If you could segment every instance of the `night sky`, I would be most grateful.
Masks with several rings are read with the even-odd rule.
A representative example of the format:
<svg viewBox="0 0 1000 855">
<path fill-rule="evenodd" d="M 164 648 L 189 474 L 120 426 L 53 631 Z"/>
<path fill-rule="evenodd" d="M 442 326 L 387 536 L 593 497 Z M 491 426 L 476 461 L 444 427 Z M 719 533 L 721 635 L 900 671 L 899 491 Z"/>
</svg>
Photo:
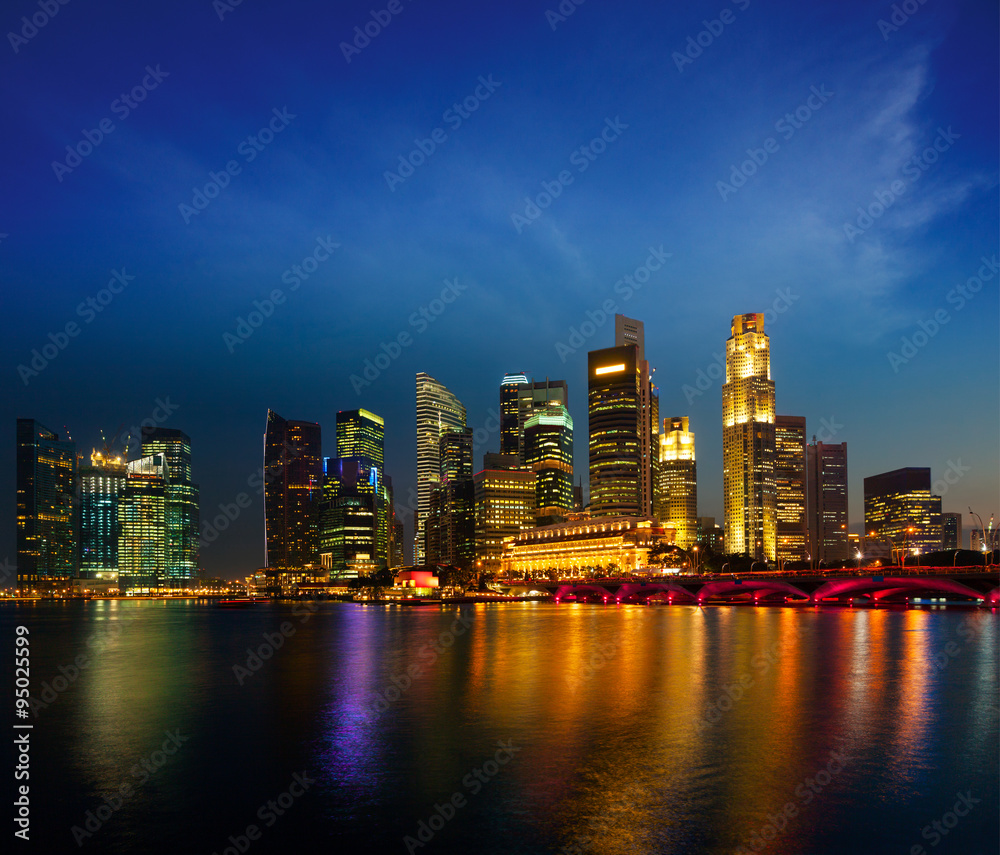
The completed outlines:
<svg viewBox="0 0 1000 855">
<path fill-rule="evenodd" d="M 335 412 L 364 406 L 386 418 L 386 466 L 402 505 L 416 483 L 414 374 L 425 370 L 459 395 L 478 434 L 477 456 L 500 445 L 492 418 L 505 371 L 566 380 L 576 429 L 577 475 L 586 473 L 586 351 L 614 343 L 609 309 L 643 320 L 663 416 L 689 415 L 697 438 L 700 514 L 722 517 L 721 388 L 716 365 L 735 313 L 767 311 L 778 413 L 807 416 L 808 435 L 848 444 L 852 528 L 861 529 L 864 476 L 904 466 L 930 466 L 948 511 L 998 512 L 998 4 L 909 0 L 910 18 L 887 2 L 571 2 L 285 2 L 66 3 L 49 21 L 37 2 L 15 0 L 3 5 L 0 263 L 3 285 L 3 392 L 0 557 L 14 557 L 14 417 L 30 417 L 74 438 L 87 454 L 100 437 L 172 410 L 163 424 L 190 434 L 204 521 L 244 492 L 253 502 L 201 556 L 209 574 L 244 575 L 263 563 L 263 500 L 248 483 L 260 467 L 266 411 L 322 423 L 325 454 L 334 455 Z"/>
</svg>

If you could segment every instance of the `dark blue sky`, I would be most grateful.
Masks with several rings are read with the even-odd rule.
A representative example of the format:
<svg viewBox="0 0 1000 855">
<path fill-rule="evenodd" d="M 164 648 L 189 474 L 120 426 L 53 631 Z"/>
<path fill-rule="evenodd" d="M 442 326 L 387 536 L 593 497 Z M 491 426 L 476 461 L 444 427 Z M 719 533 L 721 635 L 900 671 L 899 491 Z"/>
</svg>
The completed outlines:
<svg viewBox="0 0 1000 855">
<path fill-rule="evenodd" d="M 151 417 L 159 397 L 177 408 L 165 423 L 191 435 L 204 520 L 245 491 L 254 502 L 202 556 L 210 573 L 243 574 L 262 563 L 262 503 L 247 482 L 260 464 L 266 410 L 323 424 L 326 453 L 333 453 L 335 411 L 364 406 L 386 417 L 387 468 L 402 503 L 415 483 L 414 373 L 426 370 L 465 402 L 471 426 L 486 426 L 505 370 L 568 380 L 579 472 L 586 472 L 586 351 L 613 343 L 613 321 L 599 325 L 573 354 L 561 345 L 606 303 L 644 322 L 664 416 L 688 414 L 698 441 L 700 514 L 721 517 L 721 386 L 713 377 L 733 313 L 767 310 L 778 412 L 808 417 L 808 433 L 849 445 L 851 522 L 862 523 L 862 477 L 901 466 L 928 466 L 945 487 L 945 510 L 999 511 L 997 280 L 998 227 L 997 4 L 927 1 L 905 22 L 886 2 L 583 3 L 560 22 L 557 1 L 464 3 L 381 3 L 242 3 L 220 17 L 211 0 L 154 4 L 70 2 L 33 34 L 20 17 L 45 17 L 36 2 L 16 0 L 0 14 L 0 92 L 4 109 L 0 259 L 4 298 L 2 447 L 8 448 L 0 486 L 0 555 L 14 556 L 14 416 L 34 417 L 61 433 L 65 424 L 86 452 L 106 433 Z M 350 379 L 403 332 L 411 343 L 360 393 Z M 19 369 L 71 322 L 79 333 L 36 376 Z M 283 302 L 239 344 L 237 323 L 278 288 Z M 636 292 L 616 283 L 646 263 L 651 248 L 671 255 Z M 342 45 L 370 21 L 373 8 L 389 23 L 347 61 Z M 531 220 L 545 183 L 559 195 Z M 102 295 L 115 269 L 136 278 Z M 992 277 L 976 293 L 965 286 L 981 270 Z M 447 282 L 456 282 L 449 305 L 435 304 Z M 495 432 L 476 454 L 499 446 Z"/>
</svg>

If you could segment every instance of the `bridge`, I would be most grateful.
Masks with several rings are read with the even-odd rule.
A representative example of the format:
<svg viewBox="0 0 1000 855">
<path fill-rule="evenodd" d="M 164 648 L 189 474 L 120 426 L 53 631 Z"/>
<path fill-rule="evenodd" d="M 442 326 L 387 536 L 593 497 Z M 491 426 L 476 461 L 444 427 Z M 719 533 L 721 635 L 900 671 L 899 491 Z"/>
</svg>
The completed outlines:
<svg viewBox="0 0 1000 855">
<path fill-rule="evenodd" d="M 497 584 L 505 593 L 520 594 L 538 592 L 551 594 L 555 602 L 647 603 L 651 601 L 672 604 L 736 603 L 763 604 L 795 603 L 812 605 L 840 603 L 888 604 L 908 602 L 912 598 L 944 597 L 950 600 L 962 600 L 993 609 L 1000 604 L 1000 573 L 983 568 L 926 567 L 912 568 L 887 567 L 878 569 L 815 571 L 779 573 L 683 575 L 590 579 L 528 580 Z"/>
</svg>

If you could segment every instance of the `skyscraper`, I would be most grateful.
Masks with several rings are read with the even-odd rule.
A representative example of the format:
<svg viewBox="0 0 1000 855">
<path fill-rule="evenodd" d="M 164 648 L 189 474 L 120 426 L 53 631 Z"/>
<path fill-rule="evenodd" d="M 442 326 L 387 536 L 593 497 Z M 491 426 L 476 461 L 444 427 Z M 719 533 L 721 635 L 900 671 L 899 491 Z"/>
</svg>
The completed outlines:
<svg viewBox="0 0 1000 855">
<path fill-rule="evenodd" d="M 676 533 L 676 544 L 685 550 L 698 543 L 697 489 L 697 476 L 695 446 L 695 434 L 689 430 L 689 417 L 670 417 L 663 420 L 663 429 L 659 436 L 660 444 L 657 498 L 654 514 L 663 526 L 673 528 Z"/>
<path fill-rule="evenodd" d="M 953 512 L 942 512 L 941 516 L 942 520 L 942 549 L 947 550 L 956 550 L 962 548 L 962 514 Z"/>
<path fill-rule="evenodd" d="M 652 374 L 649 363 L 646 359 L 644 347 L 644 323 L 620 314 L 615 314 L 615 347 L 634 346 L 637 352 L 637 367 L 639 374 L 639 412 L 640 490 L 639 499 L 641 515 L 648 516 L 653 513 L 654 494 L 657 489 L 657 474 L 659 467 L 659 403 L 657 390 L 651 379 Z"/>
<path fill-rule="evenodd" d="M 161 587 L 166 576 L 168 545 L 168 501 L 169 465 L 163 452 L 128 462 L 125 488 L 118 505 L 121 534 L 118 549 L 119 587 L 124 591 L 148 591 Z"/>
<path fill-rule="evenodd" d="M 777 528 L 776 533 L 776 549 L 778 559 L 789 561 L 805 561 L 810 551 L 807 520 L 806 478 L 806 417 L 775 416 L 775 482 Z"/>
<path fill-rule="evenodd" d="M 774 560 L 776 553 L 776 501 L 774 475 L 775 445 L 774 425 L 775 411 L 775 387 L 770 375 L 769 340 L 764 331 L 764 313 L 752 313 L 734 316 L 730 336 L 726 343 L 726 381 L 722 388 L 725 543 L 727 552 L 734 554 L 747 553 L 759 559 Z"/>
<path fill-rule="evenodd" d="M 74 501 L 77 467 L 75 443 L 70 440 L 61 441 L 57 435 L 33 419 L 17 419 L 16 436 L 16 504 L 17 526 L 17 582 L 20 589 L 64 583 L 75 575 L 78 565 L 78 547 Z"/>
<path fill-rule="evenodd" d="M 568 391 L 566 382 L 561 380 L 530 381 L 524 373 L 506 374 L 500 388 L 501 435 L 500 454 L 517 454 L 524 464 L 524 431 L 526 423 L 536 411 L 551 405 L 560 405 L 568 408 Z"/>
<path fill-rule="evenodd" d="M 941 497 L 931 494 L 931 473 L 928 467 L 908 467 L 864 478 L 864 503 L 866 532 L 873 532 L 890 541 L 895 549 L 905 548 L 927 552 L 940 550 L 942 541 L 941 518 Z"/>
<path fill-rule="evenodd" d="M 115 454 L 106 448 L 105 452 L 92 451 L 89 467 L 81 467 L 79 471 L 80 495 L 80 565 L 81 575 L 87 574 L 116 577 L 119 567 L 118 551 L 121 532 L 118 507 L 126 485 L 127 465 L 123 457 Z"/>
<path fill-rule="evenodd" d="M 522 468 L 491 468 L 487 466 L 474 476 L 476 558 L 480 571 L 497 573 L 501 570 L 503 541 L 535 525 L 536 477 L 535 472 Z M 487 454 L 487 464 L 491 456 Z"/>
<path fill-rule="evenodd" d="M 318 507 L 322 482 L 321 429 L 319 424 L 305 421 L 288 421 L 268 409 L 264 444 L 265 566 L 276 568 L 294 568 L 318 561 Z"/>
<path fill-rule="evenodd" d="M 443 432 L 439 440 L 439 455 L 440 477 L 431 494 L 431 502 L 425 529 L 425 561 L 430 564 L 447 564 L 466 568 L 471 567 L 475 557 L 475 492 L 473 474 L 473 431 L 467 427 L 463 430 Z"/>
<path fill-rule="evenodd" d="M 164 587 L 184 587 L 198 574 L 200 502 L 199 487 L 192 480 L 191 439 L 181 430 L 154 427 L 142 429 L 142 453 L 144 457 L 163 455 L 166 464 L 167 480 L 165 494 L 166 550 L 162 581 Z"/>
<path fill-rule="evenodd" d="M 355 458 L 367 465 L 368 479 L 357 487 L 363 493 L 371 493 L 374 497 L 372 510 L 375 522 L 375 547 L 371 559 L 382 567 L 389 564 L 389 546 L 391 522 L 394 516 L 394 509 L 389 495 L 390 487 L 384 468 L 384 418 L 365 409 L 338 412 L 336 427 L 337 457 L 342 459 Z"/>
<path fill-rule="evenodd" d="M 588 352 L 589 471 L 590 475 L 590 508 L 593 516 L 645 516 L 641 491 L 642 452 L 640 372 L 637 346 L 632 344 Z"/>
<path fill-rule="evenodd" d="M 524 426 L 524 462 L 536 475 L 536 507 L 537 525 L 546 525 L 564 521 L 567 515 L 573 508 L 573 420 L 565 407 L 559 404 L 552 404 L 535 410 Z"/>
<path fill-rule="evenodd" d="M 319 503 L 319 520 L 318 547 L 320 562 L 335 580 L 359 576 L 353 565 L 360 561 L 366 564 L 378 563 L 379 548 L 378 537 L 378 470 L 369 457 L 338 457 L 325 459 L 325 476 Z M 380 556 L 382 563 L 388 563 L 388 554 Z"/>
<path fill-rule="evenodd" d="M 847 443 L 831 444 L 816 442 L 815 438 L 807 447 L 807 517 L 809 540 L 809 555 L 814 562 L 842 561 L 851 558 L 848 541 L 848 498 Z"/>
<path fill-rule="evenodd" d="M 431 493 L 440 481 L 440 438 L 444 433 L 454 430 L 464 430 L 466 426 L 466 410 L 457 397 L 443 385 L 425 373 L 421 372 L 416 375 L 417 488 L 417 515 L 415 523 L 414 560 L 417 565 L 424 563 L 424 525 L 430 510 Z"/>
</svg>

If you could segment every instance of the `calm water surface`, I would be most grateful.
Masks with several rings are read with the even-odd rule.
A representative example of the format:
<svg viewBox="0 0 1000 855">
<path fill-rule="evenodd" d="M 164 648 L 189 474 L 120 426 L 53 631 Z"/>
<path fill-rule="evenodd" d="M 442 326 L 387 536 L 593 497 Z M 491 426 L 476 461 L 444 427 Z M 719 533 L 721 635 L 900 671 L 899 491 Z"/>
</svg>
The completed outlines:
<svg viewBox="0 0 1000 855">
<path fill-rule="evenodd" d="M 400 853 L 824 853 L 991 853 L 999 851 L 998 615 L 986 611 L 570 606 L 538 603 L 410 609 L 342 604 L 274 604 L 233 612 L 190 601 L 56 603 L 0 607 L 0 624 L 11 648 L 18 623 L 30 629 L 33 695 L 50 701 L 32 720 L 32 840 L 23 851 L 143 853 L 327 852 Z M 56 681 L 81 653 L 90 658 L 73 682 Z M 248 657 L 268 639 L 282 644 L 266 660 Z M 13 685 L 12 656 L 4 656 L 5 687 Z"/>
</svg>

